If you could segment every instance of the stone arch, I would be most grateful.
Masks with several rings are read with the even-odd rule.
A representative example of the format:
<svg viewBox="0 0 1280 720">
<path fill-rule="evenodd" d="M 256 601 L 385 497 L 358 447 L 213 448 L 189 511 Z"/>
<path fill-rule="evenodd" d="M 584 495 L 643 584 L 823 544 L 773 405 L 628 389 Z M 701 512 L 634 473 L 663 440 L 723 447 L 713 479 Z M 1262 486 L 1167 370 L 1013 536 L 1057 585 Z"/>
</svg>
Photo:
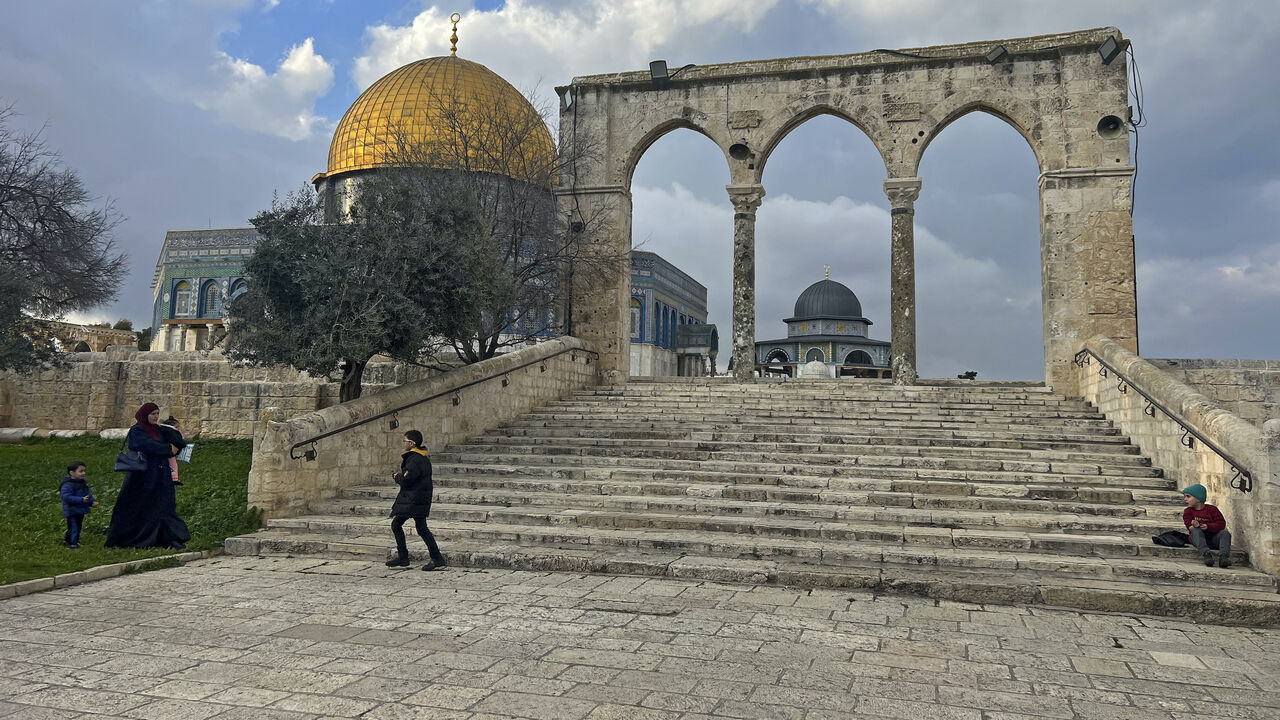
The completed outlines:
<svg viewBox="0 0 1280 720">
<path fill-rule="evenodd" d="M 762 176 L 769 158 L 786 137 L 793 131 L 813 118 L 825 115 L 834 116 L 854 126 L 869 139 L 884 163 L 887 175 L 890 164 L 880 139 L 888 134 L 884 126 L 873 118 L 865 106 L 860 106 L 852 111 L 827 102 L 814 103 L 810 101 L 794 103 L 775 115 L 771 127 L 775 127 L 759 154 L 759 159 L 755 168 L 757 183 Z"/>
<path fill-rule="evenodd" d="M 782 349 L 774 349 L 768 353 L 764 364 L 781 363 L 789 363 L 790 361 L 789 357 L 786 351 Z"/>
<path fill-rule="evenodd" d="M 643 69 L 577 77 L 559 92 L 562 147 L 585 142 L 601 151 L 576 165 L 557 191 L 563 217 L 587 212 L 606 219 L 594 240 L 609 254 L 623 257 L 631 238 L 631 178 L 640 157 L 656 139 L 682 126 L 710 138 L 728 158 L 734 241 L 733 347 L 735 379 L 750 383 L 755 359 L 755 220 L 765 189 L 758 180 L 770 154 L 788 132 L 817 114 L 833 114 L 855 123 L 867 134 L 887 165 L 884 190 L 890 202 L 892 371 L 895 384 L 915 383 L 915 337 L 914 204 L 927 181 L 913 175 L 929 142 L 957 118 L 979 109 L 1005 120 L 1028 142 L 1039 166 L 1046 383 L 1059 391 L 1076 392 L 1078 381 L 1072 361 L 1082 339 L 1102 333 L 1136 350 L 1137 329 L 1132 217 L 1127 199 L 1133 173 L 1127 133 L 1105 136 L 1094 130 L 1101 117 L 1123 116 L 1129 93 L 1127 63 L 1101 64 L 1097 48 L 1106 41 L 1126 43 L 1118 28 L 1108 27 L 1031 37 L 816 57 L 775 58 L 698 66 L 665 85 L 655 84 Z M 600 286 L 573 294 L 569 331 L 598 347 L 603 381 L 626 382 L 629 279 L 618 260 L 619 272 Z M 1009 55 L 995 64 L 983 59 L 997 41 Z"/>
<path fill-rule="evenodd" d="M 664 121 L 652 127 L 635 142 L 626 156 L 621 184 L 629 190 L 638 164 L 648 149 L 664 136 L 681 129 L 687 129 L 705 137 L 718 147 L 726 160 L 726 178 L 732 171 L 728 164 L 728 146 L 723 138 L 717 138 L 706 128 L 687 118 L 676 118 Z"/>
<path fill-rule="evenodd" d="M 170 317 L 175 318 L 192 316 L 193 290 L 191 284 L 185 280 L 179 280 L 173 287 L 173 300 L 170 311 Z"/>
<path fill-rule="evenodd" d="M 868 365 L 873 364 L 872 356 L 864 350 L 853 350 L 846 355 L 844 359 L 844 364 L 848 365 L 853 364 L 866 364 Z"/>
<path fill-rule="evenodd" d="M 217 280 L 211 279 L 205 281 L 201 286 L 198 316 L 204 318 L 214 318 L 221 316 L 222 306 L 222 295 Z"/>
<path fill-rule="evenodd" d="M 825 362 L 826 358 L 825 353 L 821 348 L 813 347 L 808 350 L 805 355 L 805 362 L 811 362 L 816 361 L 821 362 Z"/>
<path fill-rule="evenodd" d="M 957 94 L 952 96 L 931 110 L 930 115 L 934 120 L 932 125 L 924 134 L 910 162 L 911 174 L 917 174 L 925 151 L 936 138 L 953 122 L 973 112 L 981 112 L 998 118 L 1014 129 L 1027 143 L 1036 158 L 1037 165 L 1041 172 L 1046 169 L 1044 155 L 1036 138 L 1041 123 L 1031 121 L 1036 115 L 1024 103 L 1009 97 L 974 96 Z"/>
</svg>

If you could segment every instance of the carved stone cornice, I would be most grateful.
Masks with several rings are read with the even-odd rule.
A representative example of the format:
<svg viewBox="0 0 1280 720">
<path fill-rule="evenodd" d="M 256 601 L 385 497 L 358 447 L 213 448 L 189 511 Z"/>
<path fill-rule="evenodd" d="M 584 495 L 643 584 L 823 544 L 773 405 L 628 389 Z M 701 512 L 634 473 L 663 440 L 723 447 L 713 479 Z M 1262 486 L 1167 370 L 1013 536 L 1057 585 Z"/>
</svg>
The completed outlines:
<svg viewBox="0 0 1280 720">
<path fill-rule="evenodd" d="M 726 186 L 730 199 L 734 206 L 736 214 L 754 215 L 760 205 L 765 194 L 765 190 L 761 184 L 747 184 L 735 185 L 731 184 Z"/>
<path fill-rule="evenodd" d="M 886 179 L 882 185 L 894 211 L 913 211 L 914 203 L 918 198 L 922 183 L 919 177 L 895 178 Z"/>
</svg>

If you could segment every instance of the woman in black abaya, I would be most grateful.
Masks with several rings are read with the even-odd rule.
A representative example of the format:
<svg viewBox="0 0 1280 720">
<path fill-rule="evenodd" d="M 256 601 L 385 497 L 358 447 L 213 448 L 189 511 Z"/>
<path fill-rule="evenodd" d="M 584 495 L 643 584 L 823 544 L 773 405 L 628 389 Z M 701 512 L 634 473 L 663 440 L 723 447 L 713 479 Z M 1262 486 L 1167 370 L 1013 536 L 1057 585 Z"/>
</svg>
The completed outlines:
<svg viewBox="0 0 1280 720">
<path fill-rule="evenodd" d="M 106 547 L 131 547 L 135 548 L 164 547 L 182 549 L 190 538 L 189 530 L 177 513 L 175 491 L 168 460 L 178 452 L 179 448 L 164 441 L 164 436 L 158 426 L 159 408 L 155 403 L 146 403 L 135 414 L 136 424 L 129 429 L 127 440 L 129 449 L 142 452 L 147 461 L 146 471 L 127 473 L 121 490 L 114 506 L 106 541 Z"/>
</svg>

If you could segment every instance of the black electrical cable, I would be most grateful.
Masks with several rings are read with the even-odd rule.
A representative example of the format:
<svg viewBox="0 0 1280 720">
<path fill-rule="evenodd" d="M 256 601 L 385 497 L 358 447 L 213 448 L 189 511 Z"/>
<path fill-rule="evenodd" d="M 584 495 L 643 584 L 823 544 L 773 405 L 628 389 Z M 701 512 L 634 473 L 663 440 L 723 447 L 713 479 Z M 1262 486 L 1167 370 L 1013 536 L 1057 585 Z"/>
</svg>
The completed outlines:
<svg viewBox="0 0 1280 720">
<path fill-rule="evenodd" d="M 1127 49 L 1131 79 L 1129 91 L 1133 100 L 1135 116 L 1129 118 L 1130 130 L 1134 139 L 1133 162 L 1134 171 L 1131 178 L 1130 195 L 1130 212 L 1132 217 L 1136 203 L 1136 189 L 1139 165 L 1139 136 L 1138 129 L 1147 125 L 1147 119 L 1143 105 L 1144 95 L 1141 77 L 1131 43 Z"/>
<path fill-rule="evenodd" d="M 885 53 L 898 56 L 917 59 L 938 59 L 936 58 L 894 50 L 886 49 L 875 49 L 873 52 Z"/>
</svg>

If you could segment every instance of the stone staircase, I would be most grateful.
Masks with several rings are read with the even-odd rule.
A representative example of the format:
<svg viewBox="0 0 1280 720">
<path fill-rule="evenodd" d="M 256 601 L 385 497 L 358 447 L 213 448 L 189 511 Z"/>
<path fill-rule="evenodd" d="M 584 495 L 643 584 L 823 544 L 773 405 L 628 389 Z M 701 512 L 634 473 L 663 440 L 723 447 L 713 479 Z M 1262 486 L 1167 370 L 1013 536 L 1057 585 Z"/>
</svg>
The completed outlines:
<svg viewBox="0 0 1280 720">
<path fill-rule="evenodd" d="M 1240 552 L 1229 569 L 1204 567 L 1193 550 L 1152 545 L 1151 535 L 1180 527 L 1181 497 L 1175 486 L 1094 409 L 1035 385 L 974 383 L 900 388 L 883 381 L 765 381 L 743 386 L 716 379 L 634 380 L 627 386 L 586 390 L 468 442 L 433 452 L 436 497 L 429 523 L 452 565 L 634 574 L 804 586 L 865 588 L 974 602 L 1039 603 L 1083 609 L 1181 616 L 1235 624 L 1280 625 L 1276 578 L 1250 569 Z M 393 546 L 386 517 L 396 489 L 383 471 L 306 517 L 273 520 L 259 533 L 227 540 L 227 552 L 385 559 Z M 425 551 L 411 538 L 415 557 Z"/>
</svg>

